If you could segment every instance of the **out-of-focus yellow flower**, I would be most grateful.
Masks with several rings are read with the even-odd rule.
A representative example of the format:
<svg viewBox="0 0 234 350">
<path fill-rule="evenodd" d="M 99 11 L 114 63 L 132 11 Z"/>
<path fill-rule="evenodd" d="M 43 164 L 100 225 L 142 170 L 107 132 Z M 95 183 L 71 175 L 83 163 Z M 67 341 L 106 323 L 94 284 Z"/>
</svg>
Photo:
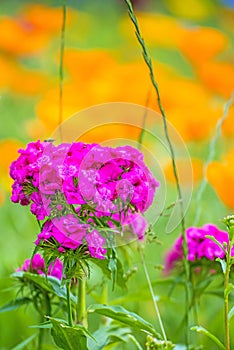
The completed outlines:
<svg viewBox="0 0 234 350">
<path fill-rule="evenodd" d="M 142 33 L 146 42 L 152 45 L 158 45 L 164 47 L 177 47 L 180 43 L 183 38 L 184 33 L 185 29 L 181 23 L 176 19 L 172 17 L 160 14 L 154 14 L 144 12 L 146 13 L 137 13 L 137 16 Z M 132 23 L 130 22 L 128 16 L 122 20 L 121 26 L 122 32 L 128 37 L 134 39 L 136 42 L 132 28 Z"/>
<path fill-rule="evenodd" d="M 234 149 L 232 149 L 226 156 L 222 162 L 215 161 L 210 164 L 207 171 L 207 178 L 209 182 L 214 188 L 218 195 L 225 205 L 231 208 L 234 208 L 234 189 L 233 185 L 234 181 Z"/>
<path fill-rule="evenodd" d="M 0 167 L 0 178 L 2 186 L 7 190 L 10 190 L 12 181 L 11 180 L 9 174 L 9 168 L 12 161 L 18 157 L 18 149 L 22 147 L 22 145 L 18 140 L 10 139 L 7 139 L 0 141 L 0 160 L 1 158 Z"/>
<path fill-rule="evenodd" d="M 213 28 L 205 27 L 192 27 L 187 29 L 184 33 L 183 37 L 179 44 L 179 48 L 182 52 L 191 62 L 193 64 L 197 66 L 211 59 L 227 47 L 228 40 L 225 34 Z"/>
<path fill-rule="evenodd" d="M 192 177 L 190 171 L 186 173 L 185 169 L 190 169 L 188 162 L 189 162 L 188 159 L 184 159 L 178 158 L 180 159 L 176 159 L 176 164 L 180 183 L 184 185 L 188 185 L 201 180 L 202 176 L 203 167 L 203 163 L 200 159 L 196 158 L 191 158 L 191 163 L 193 171 L 193 175 Z M 164 169 L 164 173 L 167 179 L 171 182 L 175 183 L 175 179 L 171 162 L 165 166 Z"/>
<path fill-rule="evenodd" d="M 203 19 L 209 17 L 214 13 L 215 9 L 215 4 L 213 4 L 212 0 L 208 1 L 200 0 L 188 0 L 184 1 L 172 0 L 165 0 L 165 3 L 171 13 L 177 16 L 193 20 L 198 20 Z"/>
<path fill-rule="evenodd" d="M 198 70 L 198 73 L 201 79 L 208 88 L 214 92 L 220 94 L 226 98 L 229 98 L 231 94 L 234 89 L 234 68 L 233 64 L 226 62 L 208 62 L 202 65 Z"/>
</svg>

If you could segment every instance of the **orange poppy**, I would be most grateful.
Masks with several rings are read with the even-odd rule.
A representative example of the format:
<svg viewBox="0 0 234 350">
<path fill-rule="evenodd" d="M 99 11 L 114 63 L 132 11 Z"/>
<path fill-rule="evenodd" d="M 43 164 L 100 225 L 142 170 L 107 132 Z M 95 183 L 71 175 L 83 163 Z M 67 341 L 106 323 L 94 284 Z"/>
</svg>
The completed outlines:
<svg viewBox="0 0 234 350">
<path fill-rule="evenodd" d="M 234 190 L 233 186 L 234 178 L 234 166 L 233 168 L 234 160 L 234 149 L 232 149 L 226 156 L 222 162 L 215 161 L 210 164 L 207 171 L 207 178 L 209 182 L 213 187 L 220 198 L 225 205 L 231 208 L 234 208 Z"/>
<path fill-rule="evenodd" d="M 206 86 L 212 91 L 225 97 L 225 98 L 229 98 L 234 89 L 234 79 L 233 81 L 234 73 L 234 68 L 233 64 L 226 62 L 207 62 L 202 65 L 198 70 L 198 74 Z"/>
<path fill-rule="evenodd" d="M 229 112 L 227 117 L 223 124 L 222 129 L 223 132 L 225 136 L 230 137 L 234 137 L 234 101 L 229 109 Z"/>
<path fill-rule="evenodd" d="M 192 27 L 187 29 L 184 33 L 183 37 L 179 44 L 179 47 L 182 52 L 194 65 L 199 66 L 204 63 L 211 59 L 218 54 L 226 49 L 228 42 L 226 35 L 220 31 L 216 29 L 207 27 Z"/>
<path fill-rule="evenodd" d="M 185 29 L 178 19 L 168 16 L 160 14 L 156 14 L 143 12 L 139 12 L 137 15 L 138 20 L 141 31 L 146 42 L 151 45 L 158 45 L 164 47 L 177 47 L 180 43 L 183 37 Z M 121 29 L 123 34 L 130 39 L 134 38 L 135 44 L 136 42 L 132 26 L 133 26 L 128 17 L 126 17 L 121 21 Z"/>
<path fill-rule="evenodd" d="M 203 161 L 197 158 L 185 159 L 178 158 L 180 159 L 176 159 L 176 164 L 180 183 L 184 185 L 189 185 L 202 179 L 203 165 Z M 171 161 L 170 163 L 165 165 L 164 169 L 164 173 L 167 179 L 171 182 L 175 183 L 175 180 L 172 166 Z M 191 160 L 192 172 L 190 172 L 190 171 L 190 162 Z"/>
</svg>

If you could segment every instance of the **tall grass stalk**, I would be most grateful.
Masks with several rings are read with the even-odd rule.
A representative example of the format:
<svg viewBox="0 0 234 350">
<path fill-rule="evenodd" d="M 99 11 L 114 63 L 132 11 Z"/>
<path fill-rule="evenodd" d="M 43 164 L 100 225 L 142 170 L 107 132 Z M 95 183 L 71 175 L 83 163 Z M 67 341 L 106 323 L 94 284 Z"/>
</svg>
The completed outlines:
<svg viewBox="0 0 234 350">
<path fill-rule="evenodd" d="M 60 139 L 61 143 L 63 138 L 62 131 L 62 127 L 61 125 L 63 121 L 63 86 L 64 72 L 63 67 L 64 55 L 65 39 L 66 19 L 66 0 L 62 0 L 62 25 L 61 29 L 60 46 L 60 55 L 59 74 L 59 106 L 58 123 Z"/>
<path fill-rule="evenodd" d="M 151 58 L 146 45 L 142 36 L 136 16 L 133 9 L 132 4 L 130 0 L 124 0 L 128 8 L 129 16 L 134 26 L 137 39 L 141 47 L 144 60 L 149 70 L 150 77 L 151 81 L 156 93 L 157 98 L 157 102 L 162 116 L 165 136 L 169 147 L 174 177 L 175 179 L 180 209 L 181 231 L 183 238 L 183 248 L 185 275 L 186 273 L 185 293 L 186 311 L 185 309 L 186 325 L 186 330 L 185 341 L 188 348 L 189 342 L 189 309 L 190 289 L 191 285 L 190 280 L 190 267 L 189 263 L 187 259 L 188 251 L 186 234 L 185 227 L 184 211 L 183 206 L 182 195 L 177 169 L 174 150 L 169 134 L 167 123 L 167 117 L 162 105 L 160 93 L 158 84 L 155 77 L 154 70 Z"/>
</svg>

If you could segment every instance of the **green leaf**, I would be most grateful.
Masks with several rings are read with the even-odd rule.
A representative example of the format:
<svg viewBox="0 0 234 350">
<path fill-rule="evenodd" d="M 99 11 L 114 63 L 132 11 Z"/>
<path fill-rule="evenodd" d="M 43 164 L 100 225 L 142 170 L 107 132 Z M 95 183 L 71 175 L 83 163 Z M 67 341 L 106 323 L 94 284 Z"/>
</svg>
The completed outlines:
<svg viewBox="0 0 234 350">
<path fill-rule="evenodd" d="M 158 336 L 158 335 L 152 325 L 136 314 L 127 310 L 124 308 L 120 306 L 109 306 L 98 304 L 94 304 L 89 307 L 88 310 L 89 313 L 97 313 L 118 321 L 124 323 L 124 324 L 129 326 L 136 330 L 142 331 L 149 334 Z"/>
<path fill-rule="evenodd" d="M 19 344 L 10 350 L 21 350 L 25 349 L 25 346 L 29 344 L 37 335 L 36 333 L 34 334 Z"/>
<path fill-rule="evenodd" d="M 136 344 L 136 349 L 139 350 L 144 350 L 140 344 L 135 337 L 131 334 L 128 335 L 128 336 L 130 340 L 134 343 L 135 346 Z"/>
<path fill-rule="evenodd" d="M 55 294 L 59 297 L 65 299 L 67 298 L 66 286 L 65 285 L 61 285 L 60 281 L 56 278 L 52 276 L 48 276 L 47 279 L 47 280 L 52 287 Z M 75 296 L 71 293 L 70 296 L 73 303 L 74 301 L 75 305 L 77 301 Z"/>
<path fill-rule="evenodd" d="M 230 310 L 228 314 L 228 317 L 229 321 L 230 321 L 234 314 L 234 305 Z"/>
<path fill-rule="evenodd" d="M 91 336 L 87 330 L 82 325 L 78 325 L 74 327 L 70 327 L 64 322 L 58 319 L 57 319 L 49 317 L 48 318 L 52 324 L 52 328 L 51 333 L 53 337 L 55 344 L 59 347 L 65 350 L 78 350 L 80 349 L 84 350 L 88 350 L 87 345 L 87 336 Z"/>
<path fill-rule="evenodd" d="M 45 291 L 49 292 L 53 292 L 53 289 L 51 285 L 49 284 L 47 279 L 42 275 L 30 273 L 30 272 L 19 271 L 12 274 L 12 277 L 16 277 L 20 279 L 22 279 L 28 282 L 32 282 L 39 288 Z"/>
<path fill-rule="evenodd" d="M 103 350 L 106 346 L 117 343 L 122 342 L 127 342 L 128 338 L 128 336 L 131 332 L 130 328 L 123 327 L 119 327 L 119 325 L 117 324 L 112 323 L 109 325 L 104 325 L 99 328 L 93 335 L 96 340 L 96 341 L 90 338 L 88 340 L 88 348 L 92 350 Z"/>
<path fill-rule="evenodd" d="M 31 299 L 26 297 L 22 297 L 24 298 L 18 298 L 14 300 L 9 302 L 0 308 L 0 313 L 1 313 L 18 309 L 19 308 L 23 305 L 27 304 L 31 302 Z"/>
<path fill-rule="evenodd" d="M 109 259 L 92 259 L 92 262 L 101 269 L 104 275 L 110 280 L 112 280 L 112 272 L 111 270 L 113 262 L 111 262 L 111 266 L 109 266 Z M 125 279 L 124 278 L 124 270 L 121 262 L 116 256 L 115 260 L 116 274 L 116 284 L 120 287 L 125 289 L 127 288 Z M 113 267 L 114 269 L 114 264 Z"/>
<path fill-rule="evenodd" d="M 225 347 L 221 341 L 214 335 L 208 331 L 208 330 L 201 326 L 193 326 L 195 327 L 191 327 L 191 330 L 195 331 L 199 333 L 201 333 L 205 335 L 215 342 L 218 346 L 220 349 L 225 350 Z"/>
<path fill-rule="evenodd" d="M 52 327 L 51 323 L 48 321 L 49 322 L 45 322 L 37 325 L 32 325 L 28 327 L 30 328 L 34 328 L 47 329 L 51 329 Z"/>
<path fill-rule="evenodd" d="M 224 275 L 226 272 L 226 267 L 227 269 L 226 261 L 222 259 L 218 258 L 215 260 L 218 261 L 221 265 L 221 267 Z"/>
<path fill-rule="evenodd" d="M 61 298 L 65 299 L 66 301 L 66 290 L 65 285 L 61 285 L 60 281 L 56 278 L 52 276 L 47 276 L 31 273 L 29 272 L 19 271 L 14 273 L 10 276 L 15 277 L 24 280 L 29 283 L 32 283 L 40 289 L 47 292 L 50 292 L 56 295 Z M 76 302 L 76 298 L 72 293 L 71 295 L 71 299 L 75 304 Z"/>
</svg>

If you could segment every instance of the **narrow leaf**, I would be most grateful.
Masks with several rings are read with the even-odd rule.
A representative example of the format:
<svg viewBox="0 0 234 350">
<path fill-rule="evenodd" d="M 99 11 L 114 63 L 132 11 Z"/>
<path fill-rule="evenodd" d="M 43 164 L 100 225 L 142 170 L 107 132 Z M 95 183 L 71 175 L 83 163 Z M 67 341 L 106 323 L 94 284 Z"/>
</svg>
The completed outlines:
<svg viewBox="0 0 234 350">
<path fill-rule="evenodd" d="M 10 350 L 21 350 L 25 349 L 25 346 L 29 344 L 37 335 L 36 333 L 34 334 L 19 344 Z"/>
<path fill-rule="evenodd" d="M 30 328 L 36 328 L 47 329 L 51 329 L 52 327 L 51 323 L 49 322 L 45 322 L 37 325 L 32 325 L 28 327 Z"/>
<path fill-rule="evenodd" d="M 91 313 L 97 313 L 118 321 L 123 323 L 133 328 L 134 329 L 142 331 L 149 334 L 158 336 L 158 335 L 152 325 L 142 318 L 136 314 L 127 310 L 124 308 L 120 306 L 109 306 L 98 304 L 94 304 L 89 307 L 88 311 Z"/>
<path fill-rule="evenodd" d="M 229 321 L 230 321 L 234 314 L 234 305 L 230 310 L 228 314 L 228 317 Z"/>
<path fill-rule="evenodd" d="M 208 330 L 201 326 L 193 326 L 195 327 L 191 327 L 191 330 L 195 331 L 199 333 L 201 333 L 205 335 L 215 342 L 218 346 L 220 349 L 225 350 L 225 347 L 221 341 L 214 335 L 208 331 Z"/>
<path fill-rule="evenodd" d="M 226 268 L 227 266 L 225 260 L 218 258 L 215 260 L 218 261 L 221 265 L 221 267 L 224 275 L 226 272 Z"/>
<path fill-rule="evenodd" d="M 14 300 L 9 302 L 0 308 L 0 313 L 1 313 L 18 309 L 19 308 L 23 305 L 27 304 L 32 301 L 31 300 L 30 298 L 25 297 L 23 298 L 18 298 Z"/>
<path fill-rule="evenodd" d="M 143 350 L 142 346 L 140 344 L 137 340 L 133 335 L 129 334 L 129 336 L 128 336 L 130 340 L 134 343 L 135 346 L 136 344 L 136 349 L 139 350 Z"/>
</svg>

